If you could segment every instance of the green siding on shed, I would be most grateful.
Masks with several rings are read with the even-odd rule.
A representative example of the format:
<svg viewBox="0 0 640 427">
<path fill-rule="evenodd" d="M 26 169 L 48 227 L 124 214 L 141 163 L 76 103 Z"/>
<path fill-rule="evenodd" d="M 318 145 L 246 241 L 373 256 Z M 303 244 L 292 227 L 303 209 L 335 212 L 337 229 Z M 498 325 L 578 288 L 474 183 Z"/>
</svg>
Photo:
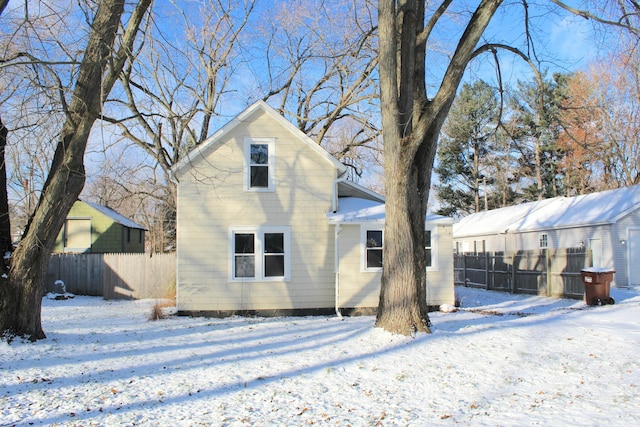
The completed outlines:
<svg viewBox="0 0 640 427">
<path fill-rule="evenodd" d="M 127 227 L 117 222 L 112 218 L 96 209 L 81 200 L 75 202 L 67 216 L 67 220 L 80 219 L 91 219 L 91 248 L 84 252 L 97 253 L 143 253 L 145 245 L 145 230 L 136 228 Z M 65 252 L 63 239 L 66 223 L 65 221 L 65 225 L 58 235 L 53 253 L 60 253 Z"/>
</svg>

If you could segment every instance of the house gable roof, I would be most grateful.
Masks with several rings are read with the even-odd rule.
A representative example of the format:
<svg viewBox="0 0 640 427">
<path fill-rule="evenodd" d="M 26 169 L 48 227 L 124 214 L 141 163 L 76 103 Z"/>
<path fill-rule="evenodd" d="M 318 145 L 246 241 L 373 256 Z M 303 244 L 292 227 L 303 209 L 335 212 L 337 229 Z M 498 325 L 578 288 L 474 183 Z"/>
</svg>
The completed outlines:
<svg viewBox="0 0 640 427">
<path fill-rule="evenodd" d="M 331 212 L 327 214 L 330 223 L 336 224 L 353 223 L 383 223 L 385 219 L 385 204 L 377 201 L 355 197 L 341 197 L 339 201 L 339 208 L 337 212 Z M 432 214 L 427 214 L 426 219 L 426 223 L 432 224 L 436 223 L 445 224 L 453 224 L 453 219 L 448 217 Z"/>
<path fill-rule="evenodd" d="M 208 154 L 211 150 L 215 149 L 216 143 L 237 127 L 243 125 L 255 112 L 262 112 L 266 114 L 294 135 L 322 158 L 338 170 L 338 176 L 343 175 L 347 169 L 345 166 L 313 140 L 297 128 L 264 101 L 260 100 L 250 106 L 204 141 L 193 149 L 182 158 L 173 168 L 174 173 L 191 166 L 193 161 Z"/>
<path fill-rule="evenodd" d="M 454 238 L 511 232 L 539 231 L 544 230 L 608 224 L 612 224 L 636 210 L 640 209 L 640 185 L 629 187 L 571 197 L 558 197 L 470 215 L 464 218 L 453 227 Z"/>
<path fill-rule="evenodd" d="M 113 221 L 126 227 L 135 229 L 139 229 L 147 231 L 146 228 L 138 224 L 126 217 L 120 214 L 114 210 L 106 206 L 95 203 L 82 200 L 79 199 L 79 201 L 88 205 L 99 212 L 113 220 Z"/>
</svg>

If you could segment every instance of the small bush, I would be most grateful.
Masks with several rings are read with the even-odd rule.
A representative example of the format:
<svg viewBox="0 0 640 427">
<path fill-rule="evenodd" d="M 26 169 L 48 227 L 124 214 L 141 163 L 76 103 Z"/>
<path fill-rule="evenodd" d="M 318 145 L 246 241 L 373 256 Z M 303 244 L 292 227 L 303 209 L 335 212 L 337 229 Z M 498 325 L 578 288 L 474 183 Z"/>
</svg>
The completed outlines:
<svg viewBox="0 0 640 427">
<path fill-rule="evenodd" d="M 167 318 L 167 314 L 164 312 L 163 307 L 164 305 L 159 302 L 156 302 L 152 308 L 148 318 L 150 321 L 159 320 Z"/>
</svg>

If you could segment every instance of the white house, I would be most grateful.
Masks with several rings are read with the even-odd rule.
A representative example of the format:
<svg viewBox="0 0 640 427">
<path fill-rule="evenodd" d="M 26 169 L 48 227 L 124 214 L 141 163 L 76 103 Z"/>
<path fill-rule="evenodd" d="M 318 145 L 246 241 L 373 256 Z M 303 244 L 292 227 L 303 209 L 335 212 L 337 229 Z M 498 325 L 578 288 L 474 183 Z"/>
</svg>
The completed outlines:
<svg viewBox="0 0 640 427">
<path fill-rule="evenodd" d="M 177 208 L 177 308 L 180 313 L 220 316 L 238 313 L 271 315 L 280 314 L 368 312 L 378 306 L 384 217 L 384 198 L 378 194 L 347 180 L 346 167 L 300 131 L 264 102 L 259 100 L 183 158 L 173 170 L 178 183 Z M 428 279 L 428 304 L 434 306 L 454 302 L 451 222 L 448 218 L 428 216 L 427 231 L 431 239 Z"/>
<path fill-rule="evenodd" d="M 586 247 L 592 251 L 593 266 L 615 270 L 614 284 L 618 286 L 640 285 L 640 185 L 573 197 L 558 197 L 469 215 L 453 226 L 454 243 L 457 252 L 511 252 L 544 248 L 565 248 Z"/>
</svg>

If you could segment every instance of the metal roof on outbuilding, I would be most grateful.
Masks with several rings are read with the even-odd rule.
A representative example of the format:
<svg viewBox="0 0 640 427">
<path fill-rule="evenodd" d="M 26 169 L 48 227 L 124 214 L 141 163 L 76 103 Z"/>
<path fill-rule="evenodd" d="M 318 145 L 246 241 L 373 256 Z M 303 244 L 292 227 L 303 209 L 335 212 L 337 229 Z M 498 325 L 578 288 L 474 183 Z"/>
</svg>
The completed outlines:
<svg viewBox="0 0 640 427">
<path fill-rule="evenodd" d="M 114 210 L 106 206 L 84 200 L 80 200 L 103 214 L 107 216 L 116 222 L 126 227 L 135 229 L 139 229 L 147 231 L 146 228 L 138 224 L 126 217 L 120 214 Z"/>
<path fill-rule="evenodd" d="M 640 208 L 640 185 L 571 197 L 559 197 L 488 211 L 472 214 L 462 219 L 453 226 L 453 233 L 455 238 L 512 232 L 534 231 L 616 223 L 620 219 Z"/>
</svg>

